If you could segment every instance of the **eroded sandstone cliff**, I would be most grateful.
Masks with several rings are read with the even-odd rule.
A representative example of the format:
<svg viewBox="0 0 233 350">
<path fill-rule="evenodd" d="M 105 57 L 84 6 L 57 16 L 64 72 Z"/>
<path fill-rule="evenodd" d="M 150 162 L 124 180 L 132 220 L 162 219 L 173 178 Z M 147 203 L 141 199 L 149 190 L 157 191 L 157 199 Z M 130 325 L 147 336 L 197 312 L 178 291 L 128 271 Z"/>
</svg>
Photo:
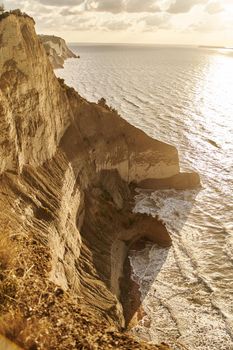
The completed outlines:
<svg viewBox="0 0 233 350">
<path fill-rule="evenodd" d="M 125 325 L 120 284 L 123 273 L 123 267 L 129 247 L 142 236 L 163 245 L 172 244 L 169 235 L 161 223 L 151 217 L 131 212 L 132 192 L 129 185 L 152 180 L 175 185 L 185 179 L 187 187 L 200 184 L 196 175 L 180 175 L 177 150 L 173 147 L 152 139 L 143 132 L 130 125 L 109 107 L 88 102 L 75 91 L 56 78 L 43 47 L 35 32 L 33 19 L 14 13 L 0 18 L 0 114 L 1 131 L 0 142 L 1 172 L 0 191 L 0 220 L 1 226 L 0 241 L 0 331 L 26 349 L 166 349 L 165 344 L 158 347 L 137 342 L 128 335 L 120 332 Z"/>
<path fill-rule="evenodd" d="M 70 120 L 72 112 L 65 92 L 61 87 L 50 66 L 44 49 L 37 37 L 34 28 L 34 23 L 31 18 L 13 14 L 10 15 L 0 21 L 0 48 L 1 52 L 0 57 L 0 71 L 1 75 L 0 84 L 0 126 L 1 130 L 0 141 L 0 152 L 1 156 L 0 173 L 8 170 L 15 171 L 21 171 L 24 164 L 28 164 L 36 166 L 51 158 L 56 153 L 57 147 L 66 129 L 70 124 Z"/>
<path fill-rule="evenodd" d="M 64 63 L 66 59 L 71 58 L 77 58 L 77 57 L 67 46 L 65 40 L 61 38 L 56 36 L 46 35 L 39 35 L 39 39 L 43 44 L 48 57 L 54 69 L 61 68 L 63 68 Z"/>
</svg>

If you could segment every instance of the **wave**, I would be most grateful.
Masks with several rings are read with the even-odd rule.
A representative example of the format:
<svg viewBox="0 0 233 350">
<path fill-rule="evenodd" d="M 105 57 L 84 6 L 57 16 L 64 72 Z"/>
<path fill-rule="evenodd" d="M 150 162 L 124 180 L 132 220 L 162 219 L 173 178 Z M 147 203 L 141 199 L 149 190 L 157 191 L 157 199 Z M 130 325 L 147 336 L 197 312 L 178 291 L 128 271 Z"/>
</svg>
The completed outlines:
<svg viewBox="0 0 233 350">
<path fill-rule="evenodd" d="M 130 259 L 133 272 L 140 286 L 143 304 L 146 314 L 145 319 L 133 330 L 135 334 L 142 333 L 143 337 L 154 342 L 162 341 L 166 335 L 168 344 L 177 346 L 177 341 L 188 348 L 197 350 L 206 349 L 221 349 L 228 350 L 232 349 L 232 335 L 227 326 L 229 319 L 224 310 L 223 303 L 216 303 L 215 296 L 216 289 L 214 281 L 223 279 L 223 275 L 216 272 L 216 267 L 213 263 L 214 274 L 205 274 L 199 267 L 200 263 L 197 256 L 187 246 L 186 238 L 182 234 L 182 230 L 190 230 L 194 238 L 201 227 L 186 224 L 187 217 L 194 204 L 197 193 L 193 191 L 183 191 L 167 190 L 148 193 L 139 190 L 135 200 L 135 206 L 134 210 L 156 216 L 164 222 L 173 240 L 173 248 L 169 251 L 149 243 L 142 252 L 134 252 Z M 161 326 L 156 322 L 148 319 L 157 317 L 158 309 L 158 304 L 166 306 L 166 313 L 163 309 L 164 314 L 170 321 L 162 328 L 162 332 L 158 330 Z M 171 338 L 171 331 L 170 326 L 174 319 L 178 333 Z M 194 322 L 189 325 L 189 330 L 183 324 L 182 318 L 186 323 L 189 318 Z M 220 226 L 211 224 L 206 228 L 219 230 Z M 144 324 L 150 324 L 150 329 L 145 328 Z"/>
<path fill-rule="evenodd" d="M 132 105 L 133 106 L 137 108 L 140 108 L 140 106 L 139 106 L 133 102 L 128 99 L 124 97 L 123 100 L 123 101 L 127 102 L 127 103 Z"/>
</svg>

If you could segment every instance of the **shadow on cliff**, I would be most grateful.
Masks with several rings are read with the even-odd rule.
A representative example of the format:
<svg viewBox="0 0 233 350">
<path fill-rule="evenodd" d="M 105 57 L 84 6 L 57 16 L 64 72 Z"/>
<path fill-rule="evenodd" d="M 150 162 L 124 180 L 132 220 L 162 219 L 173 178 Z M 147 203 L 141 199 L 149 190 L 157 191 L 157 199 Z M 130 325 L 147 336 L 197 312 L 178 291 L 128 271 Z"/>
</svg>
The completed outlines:
<svg viewBox="0 0 233 350">
<path fill-rule="evenodd" d="M 142 306 L 143 301 L 150 291 L 152 286 L 163 267 L 166 262 L 169 252 L 172 246 L 172 233 L 179 235 L 189 216 L 195 202 L 196 197 L 201 189 L 180 191 L 171 190 L 160 191 L 158 196 L 154 193 L 150 191 L 146 192 L 142 191 L 140 195 L 143 202 L 143 206 L 153 215 L 155 207 L 164 204 L 164 210 L 166 210 L 167 224 L 166 226 L 155 217 L 147 216 L 149 220 L 150 224 L 145 228 L 147 232 L 144 231 L 140 237 L 132 242 L 129 246 L 128 254 L 124 263 L 124 276 L 120 279 L 121 301 L 123 306 L 126 328 L 130 328 L 136 325 L 145 315 Z M 141 286 L 143 289 L 143 296 L 140 290 Z M 130 260 L 134 261 L 132 268 Z M 142 230 L 139 224 L 138 230 Z M 162 231 L 163 237 L 160 236 Z"/>
<path fill-rule="evenodd" d="M 124 320 L 119 315 L 119 309 L 116 302 L 116 297 L 120 300 L 123 306 L 125 322 L 125 327 L 129 328 L 134 325 L 143 317 L 142 302 L 165 263 L 172 244 L 172 238 L 169 233 L 170 231 L 178 235 L 187 221 L 199 190 L 165 190 L 159 191 L 154 194 L 150 191 L 145 191 L 139 195 L 143 201 L 143 205 L 149 213 L 154 214 L 155 208 L 159 206 L 168 206 L 169 210 L 165 213 L 168 218 L 169 228 L 155 216 L 144 213 L 135 213 L 131 210 L 135 206 L 134 195 L 129 190 L 128 185 L 121 180 L 117 172 L 109 171 L 101 173 L 101 181 L 85 192 L 85 213 L 81 233 L 82 238 L 85 249 L 81 249 L 79 269 L 84 281 L 83 284 L 91 286 L 91 290 L 97 290 L 93 298 L 93 291 L 87 292 L 85 288 L 81 288 L 84 299 L 91 309 L 97 309 L 109 319 L 113 319 L 124 328 Z M 156 268 L 150 268 L 150 273 L 140 268 L 139 275 L 146 275 L 146 284 L 142 286 L 145 293 L 141 296 L 137 278 L 132 279 L 132 271 L 129 256 L 141 254 L 145 268 L 150 264 L 148 241 L 151 248 L 156 250 L 154 243 L 158 248 L 158 256 L 153 263 Z M 146 246 L 147 254 L 142 253 Z"/>
</svg>

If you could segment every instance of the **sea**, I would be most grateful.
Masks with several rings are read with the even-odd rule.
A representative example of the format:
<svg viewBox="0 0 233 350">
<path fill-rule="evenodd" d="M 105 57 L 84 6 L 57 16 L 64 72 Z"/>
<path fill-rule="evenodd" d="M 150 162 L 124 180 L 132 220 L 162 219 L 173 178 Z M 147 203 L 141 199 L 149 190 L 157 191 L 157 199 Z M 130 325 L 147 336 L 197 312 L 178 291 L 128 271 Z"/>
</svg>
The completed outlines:
<svg viewBox="0 0 233 350">
<path fill-rule="evenodd" d="M 138 188 L 135 200 L 135 211 L 155 216 L 164 222 L 172 239 L 172 247 L 164 248 L 148 243 L 141 251 L 130 251 L 130 261 L 133 273 L 132 278 L 139 283 L 145 316 L 131 331 L 138 337 L 152 343 L 164 342 L 172 346 L 174 350 L 233 350 L 233 51 L 225 49 L 165 46 L 71 44 L 71 49 L 79 55 L 81 59 L 70 59 L 66 61 L 64 69 L 56 70 L 56 74 L 88 100 L 95 102 L 104 97 L 109 105 L 117 109 L 122 117 L 154 138 L 173 145 L 178 149 L 182 171 L 195 171 L 200 174 L 202 186 L 195 190 L 178 191 L 174 190 L 144 191 Z"/>
</svg>

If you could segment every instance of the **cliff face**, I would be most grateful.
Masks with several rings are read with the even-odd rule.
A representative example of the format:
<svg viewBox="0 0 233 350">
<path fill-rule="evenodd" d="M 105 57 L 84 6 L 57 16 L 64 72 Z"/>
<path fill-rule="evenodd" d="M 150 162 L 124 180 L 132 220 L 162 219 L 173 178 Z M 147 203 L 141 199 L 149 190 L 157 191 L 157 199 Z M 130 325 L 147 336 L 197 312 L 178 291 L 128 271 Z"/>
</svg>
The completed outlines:
<svg viewBox="0 0 233 350">
<path fill-rule="evenodd" d="M 78 57 L 67 47 L 65 40 L 59 37 L 47 35 L 39 35 L 39 38 L 42 43 L 43 44 L 48 57 L 54 69 L 59 68 L 63 68 L 64 62 L 66 59 L 70 58 L 74 58 Z"/>
<path fill-rule="evenodd" d="M 139 344 L 128 336 L 120 334 L 117 330 L 125 325 L 121 300 L 120 282 L 123 271 L 123 265 L 130 245 L 143 236 L 162 245 L 171 245 L 171 240 L 166 230 L 156 219 L 131 212 L 130 201 L 133 197 L 128 184 L 146 181 L 163 181 L 169 186 L 185 178 L 187 187 L 199 184 L 199 177 L 180 175 L 177 151 L 174 147 L 152 139 L 138 129 L 129 124 L 108 107 L 88 102 L 56 78 L 43 47 L 35 33 L 33 20 L 25 16 L 11 14 L 0 20 L 0 116 L 1 130 L 0 143 L 1 171 L 0 192 L 0 220 L 1 224 L 0 265 L 1 280 L 0 291 L 1 304 L 0 309 L 4 322 L 0 322 L 0 331 L 28 350 L 36 343 L 37 349 L 60 349 L 95 348 L 150 349 L 149 345 Z M 13 250 L 15 259 L 6 259 L 4 247 Z"/>
<path fill-rule="evenodd" d="M 47 159 L 51 158 L 55 153 L 58 145 L 64 133 L 70 122 L 71 112 L 68 100 L 66 94 L 61 88 L 53 72 L 48 63 L 47 57 L 42 45 L 37 38 L 34 28 L 34 23 L 29 17 L 17 16 L 12 14 L 0 21 L 0 44 L 0 124 L 1 131 L 0 140 L 0 153 L 1 157 L 0 174 L 7 170 L 16 171 L 21 171 L 24 164 L 30 164 L 36 166 L 43 163 Z"/>
</svg>

